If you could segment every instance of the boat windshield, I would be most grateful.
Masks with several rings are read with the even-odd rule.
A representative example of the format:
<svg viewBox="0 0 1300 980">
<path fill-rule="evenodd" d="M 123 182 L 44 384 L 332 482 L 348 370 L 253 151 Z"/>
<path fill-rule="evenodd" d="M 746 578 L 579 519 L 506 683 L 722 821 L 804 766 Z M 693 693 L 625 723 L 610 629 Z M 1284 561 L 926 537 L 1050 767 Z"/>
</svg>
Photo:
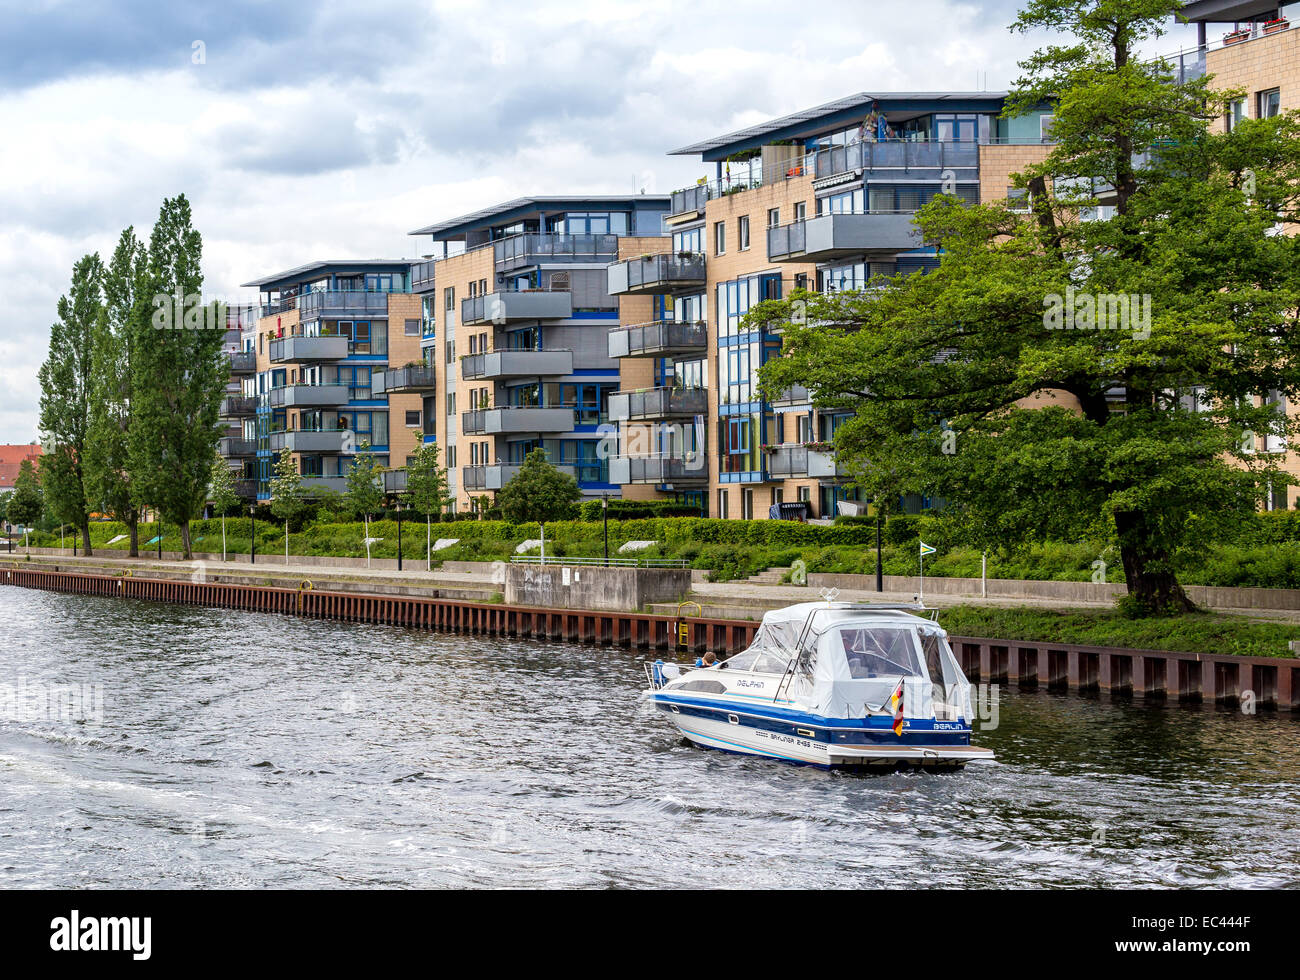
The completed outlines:
<svg viewBox="0 0 1300 980">
<path fill-rule="evenodd" d="M 789 658 L 771 649 L 760 649 L 752 647 L 727 660 L 724 665 L 728 668 L 763 673 L 784 674 L 789 667 Z"/>
<path fill-rule="evenodd" d="M 888 676 L 923 676 L 913 637 L 913 631 L 908 629 L 881 627 L 849 628 L 839 630 L 852 679 L 866 679 Z"/>
</svg>

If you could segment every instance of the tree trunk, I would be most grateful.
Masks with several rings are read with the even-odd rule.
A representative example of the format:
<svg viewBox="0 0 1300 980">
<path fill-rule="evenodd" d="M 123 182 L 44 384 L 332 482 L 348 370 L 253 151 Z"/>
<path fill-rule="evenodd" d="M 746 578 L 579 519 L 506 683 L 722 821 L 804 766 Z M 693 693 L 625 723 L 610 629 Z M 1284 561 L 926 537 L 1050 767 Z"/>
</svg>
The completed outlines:
<svg viewBox="0 0 1300 980">
<path fill-rule="evenodd" d="M 183 560 L 187 561 L 192 560 L 190 529 L 189 521 L 188 520 L 180 524 L 183 554 Z"/>
<path fill-rule="evenodd" d="M 222 556 L 223 564 L 227 559 L 226 516 L 223 514 L 221 519 L 222 523 Z"/>
<path fill-rule="evenodd" d="M 1116 512 L 1115 521 L 1120 543 L 1120 553 L 1125 573 L 1129 597 L 1142 615 L 1169 615 L 1198 611 L 1178 582 L 1172 566 L 1172 557 L 1166 548 L 1149 540 L 1145 518 L 1141 514 Z"/>
<path fill-rule="evenodd" d="M 90 558 L 93 554 L 90 538 L 89 520 L 88 518 L 82 522 L 81 530 L 84 556 Z"/>
<path fill-rule="evenodd" d="M 431 515 L 426 514 L 426 570 L 431 572 Z"/>
<path fill-rule="evenodd" d="M 129 552 L 128 557 L 135 558 L 139 558 L 139 517 L 138 513 L 134 513 L 129 516 L 127 521 L 129 537 Z"/>
</svg>

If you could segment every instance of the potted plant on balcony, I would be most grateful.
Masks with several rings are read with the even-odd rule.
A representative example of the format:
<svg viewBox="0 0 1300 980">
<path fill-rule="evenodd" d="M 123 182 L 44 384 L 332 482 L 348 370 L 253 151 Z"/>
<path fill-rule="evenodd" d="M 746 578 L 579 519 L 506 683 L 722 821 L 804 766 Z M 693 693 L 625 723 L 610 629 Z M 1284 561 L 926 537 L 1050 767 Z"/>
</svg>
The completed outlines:
<svg viewBox="0 0 1300 980">
<path fill-rule="evenodd" d="M 1266 35 L 1278 32 L 1289 28 L 1289 20 L 1285 18 L 1280 17 L 1264 23 L 1262 32 Z"/>
<path fill-rule="evenodd" d="M 1223 38 L 1223 44 L 1228 45 L 1242 42 L 1250 38 L 1250 31 L 1247 29 L 1239 29 L 1225 34 Z"/>
</svg>

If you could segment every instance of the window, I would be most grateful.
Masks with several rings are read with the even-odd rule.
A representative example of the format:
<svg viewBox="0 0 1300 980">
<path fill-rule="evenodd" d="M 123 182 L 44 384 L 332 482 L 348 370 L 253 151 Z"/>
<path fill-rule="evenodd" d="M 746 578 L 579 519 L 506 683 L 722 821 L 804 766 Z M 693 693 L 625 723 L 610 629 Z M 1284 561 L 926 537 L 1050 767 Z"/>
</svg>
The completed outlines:
<svg viewBox="0 0 1300 980">
<path fill-rule="evenodd" d="M 743 518 L 746 520 L 754 520 L 754 499 L 753 501 L 754 492 L 751 488 L 742 490 L 742 498 Z"/>
<path fill-rule="evenodd" d="M 718 507 L 719 517 L 723 519 L 729 518 L 729 494 L 727 490 L 723 489 L 718 489 Z"/>
<path fill-rule="evenodd" d="M 780 223 L 780 208 L 773 208 L 768 210 L 767 215 L 767 227 L 777 227 Z"/>
<path fill-rule="evenodd" d="M 419 410 L 407 410 L 405 413 L 405 425 L 408 427 L 419 427 L 421 423 L 421 414 Z"/>
<path fill-rule="evenodd" d="M 806 203 L 801 201 L 794 204 L 794 222 L 800 222 L 806 220 Z"/>
<path fill-rule="evenodd" d="M 448 392 L 446 395 L 446 411 L 449 416 L 454 416 L 456 412 L 455 392 Z"/>
<path fill-rule="evenodd" d="M 450 340 L 444 341 L 445 351 L 445 363 L 449 365 L 453 364 L 455 359 L 454 350 L 454 342 Z"/>
<path fill-rule="evenodd" d="M 420 336 L 422 331 L 422 325 L 420 319 L 404 319 L 404 336 Z"/>
<path fill-rule="evenodd" d="M 1263 119 L 1277 117 L 1280 113 L 1280 89 L 1275 89 L 1259 92 L 1257 96 L 1257 118 Z"/>
<path fill-rule="evenodd" d="M 738 248 L 742 251 L 750 249 L 750 232 L 749 217 L 747 216 L 740 216 L 738 220 Z"/>
<path fill-rule="evenodd" d="M 1225 121 L 1225 128 L 1227 132 L 1231 132 L 1235 129 L 1236 125 L 1246 117 L 1246 104 L 1244 99 L 1239 99 L 1234 101 L 1229 105 Z"/>
<path fill-rule="evenodd" d="M 726 252 L 726 243 L 725 222 L 714 222 L 714 245 L 715 255 L 721 256 Z"/>
<path fill-rule="evenodd" d="M 1039 118 L 1040 126 L 1040 141 L 1045 143 L 1053 141 L 1052 129 L 1055 123 L 1055 116 L 1052 114 L 1044 114 Z"/>
<path fill-rule="evenodd" d="M 1008 187 L 1006 199 L 1010 210 L 1016 213 L 1030 213 L 1032 202 L 1027 188 Z"/>
<path fill-rule="evenodd" d="M 444 287 L 444 309 L 447 311 L 454 311 L 455 297 L 455 287 Z"/>
</svg>

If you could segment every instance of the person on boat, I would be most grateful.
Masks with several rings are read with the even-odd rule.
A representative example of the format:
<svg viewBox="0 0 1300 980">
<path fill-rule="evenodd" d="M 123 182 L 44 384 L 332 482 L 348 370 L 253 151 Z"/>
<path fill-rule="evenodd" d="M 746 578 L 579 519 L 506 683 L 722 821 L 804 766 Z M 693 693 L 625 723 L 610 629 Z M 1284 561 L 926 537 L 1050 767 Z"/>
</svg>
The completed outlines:
<svg viewBox="0 0 1300 980">
<path fill-rule="evenodd" d="M 704 654 L 702 658 L 697 658 L 696 663 L 696 667 L 701 668 L 709 668 L 714 667 L 717 663 L 716 655 L 713 651 L 709 651 Z"/>
</svg>

